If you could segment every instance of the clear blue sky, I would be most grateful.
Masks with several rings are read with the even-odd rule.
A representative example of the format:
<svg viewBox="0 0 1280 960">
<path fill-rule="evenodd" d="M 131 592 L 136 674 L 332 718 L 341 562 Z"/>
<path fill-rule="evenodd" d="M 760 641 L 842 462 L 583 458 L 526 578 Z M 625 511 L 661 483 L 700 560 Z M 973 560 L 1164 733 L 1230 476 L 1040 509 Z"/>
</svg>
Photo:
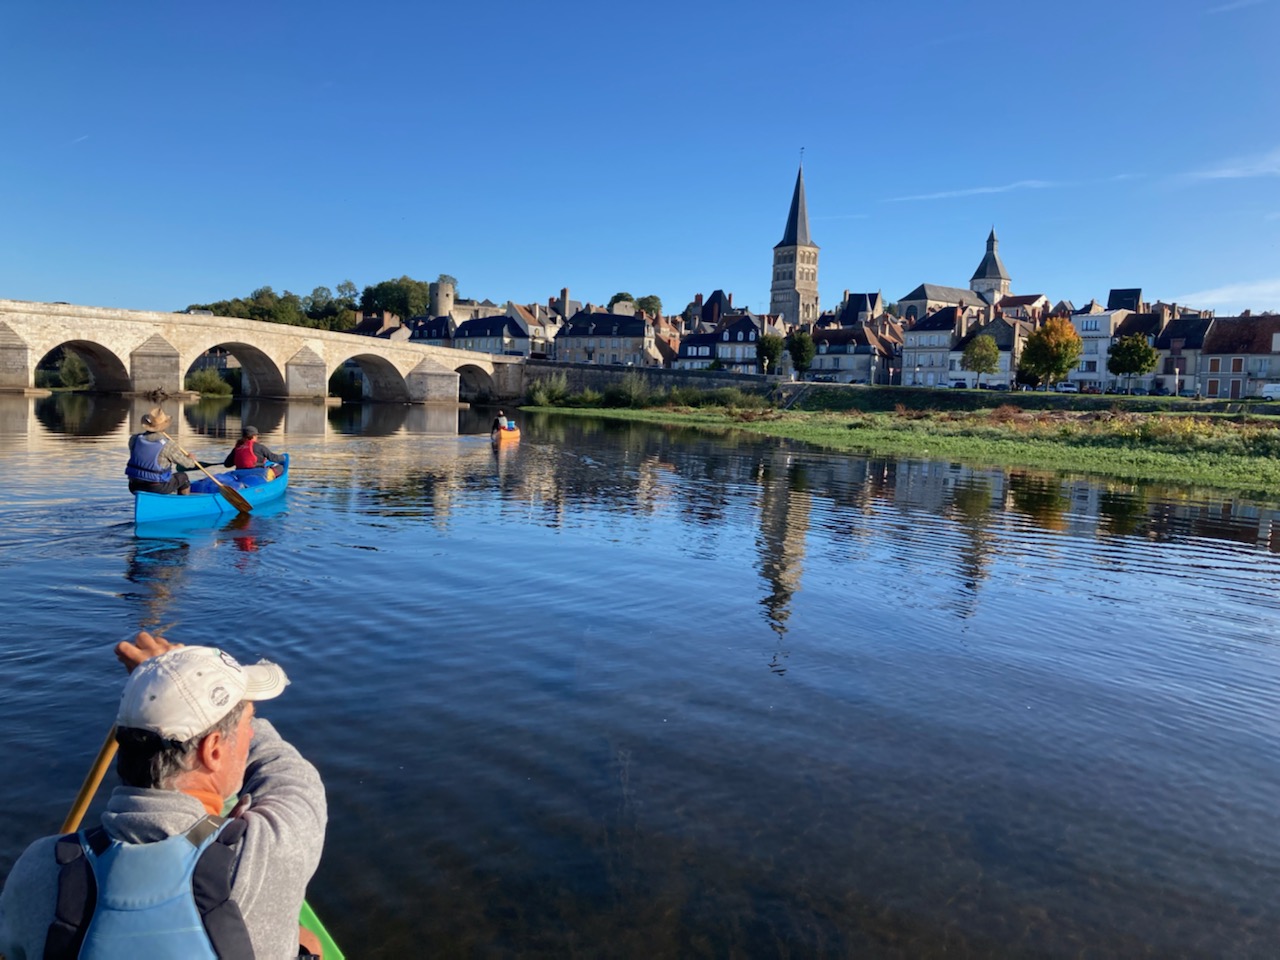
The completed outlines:
<svg viewBox="0 0 1280 960">
<path fill-rule="evenodd" d="M 966 287 L 994 224 L 1015 291 L 1083 303 L 1118 286 L 1226 312 L 1280 308 L 1280 72 L 1275 69 L 1280 0 L 1030 0 L 765 3 L 743 2 L 475 2 L 108 3 L 7 3 L 0 12 L 0 297 L 162 310 L 246 294 L 263 284 L 304 295 L 319 285 L 455 274 L 461 296 L 543 302 L 567 285 L 575 299 L 602 303 L 619 290 L 660 296 L 668 313 L 719 287 L 756 311 L 767 311 L 772 247 L 781 239 L 801 146 L 823 307 L 835 306 L 845 288 L 899 298 L 921 281 Z"/>
</svg>

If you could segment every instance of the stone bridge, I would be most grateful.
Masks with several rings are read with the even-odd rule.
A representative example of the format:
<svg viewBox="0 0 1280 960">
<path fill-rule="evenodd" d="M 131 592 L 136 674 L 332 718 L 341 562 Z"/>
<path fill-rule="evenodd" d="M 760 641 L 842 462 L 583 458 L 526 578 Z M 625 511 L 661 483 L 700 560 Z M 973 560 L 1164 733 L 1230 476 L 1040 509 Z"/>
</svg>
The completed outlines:
<svg viewBox="0 0 1280 960">
<path fill-rule="evenodd" d="M 363 371 L 365 398 L 376 401 L 420 403 L 517 399 L 524 394 L 524 359 L 237 318 L 128 310 L 0 299 L 0 391 L 28 392 L 35 387 L 35 368 L 56 347 L 73 350 L 88 365 L 95 391 L 124 394 L 183 393 L 185 377 L 208 350 L 222 347 L 242 365 L 242 395 L 255 398 L 326 399 L 330 376 L 351 360 Z"/>
</svg>

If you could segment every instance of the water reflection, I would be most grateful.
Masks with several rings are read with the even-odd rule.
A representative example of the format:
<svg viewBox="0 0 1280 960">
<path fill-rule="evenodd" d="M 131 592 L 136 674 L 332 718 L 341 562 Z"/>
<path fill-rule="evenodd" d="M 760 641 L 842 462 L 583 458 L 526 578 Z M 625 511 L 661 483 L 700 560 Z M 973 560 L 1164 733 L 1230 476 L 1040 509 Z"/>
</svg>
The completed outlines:
<svg viewBox="0 0 1280 960">
<path fill-rule="evenodd" d="M 174 596 L 184 581 L 192 547 L 186 540 L 167 538 L 138 538 L 126 554 L 125 579 L 137 589 L 125 591 L 124 598 L 139 607 L 139 625 L 142 630 L 167 631 Z"/>
<path fill-rule="evenodd" d="M 46 398 L 41 398 L 35 405 L 36 419 L 52 433 L 82 437 L 95 437 L 112 433 L 129 419 L 133 403 L 130 399 L 116 395 L 60 392 Z M 26 398 L 5 398 L 10 399 L 20 399 L 24 408 L 29 402 Z"/>
</svg>

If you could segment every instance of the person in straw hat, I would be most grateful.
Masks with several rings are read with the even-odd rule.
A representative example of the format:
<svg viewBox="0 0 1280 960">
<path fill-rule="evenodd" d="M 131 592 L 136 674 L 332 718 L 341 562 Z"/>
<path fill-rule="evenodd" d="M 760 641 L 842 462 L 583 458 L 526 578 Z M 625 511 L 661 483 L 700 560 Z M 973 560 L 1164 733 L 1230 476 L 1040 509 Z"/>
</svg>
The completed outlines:
<svg viewBox="0 0 1280 960">
<path fill-rule="evenodd" d="M 144 492 L 190 494 L 190 482 L 183 469 L 198 469 L 200 465 L 180 451 L 174 442 L 165 436 L 164 432 L 172 420 L 158 405 L 141 417 L 142 432 L 131 435 L 128 441 L 130 456 L 125 472 L 129 479 L 130 493 Z"/>
</svg>

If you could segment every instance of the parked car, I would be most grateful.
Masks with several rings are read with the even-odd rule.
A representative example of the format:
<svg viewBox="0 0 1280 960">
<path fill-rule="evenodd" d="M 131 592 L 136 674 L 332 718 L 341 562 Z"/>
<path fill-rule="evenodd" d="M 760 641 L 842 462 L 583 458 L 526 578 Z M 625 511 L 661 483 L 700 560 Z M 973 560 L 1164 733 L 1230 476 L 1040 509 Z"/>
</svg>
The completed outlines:
<svg viewBox="0 0 1280 960">
<path fill-rule="evenodd" d="M 1078 385 L 1067 381 L 1063 381 L 1056 384 L 1053 389 L 1057 392 L 1064 393 L 1080 393 Z"/>
<path fill-rule="evenodd" d="M 951 384 L 953 388 L 960 389 L 967 389 L 967 382 L 964 380 L 954 380 Z"/>
</svg>

